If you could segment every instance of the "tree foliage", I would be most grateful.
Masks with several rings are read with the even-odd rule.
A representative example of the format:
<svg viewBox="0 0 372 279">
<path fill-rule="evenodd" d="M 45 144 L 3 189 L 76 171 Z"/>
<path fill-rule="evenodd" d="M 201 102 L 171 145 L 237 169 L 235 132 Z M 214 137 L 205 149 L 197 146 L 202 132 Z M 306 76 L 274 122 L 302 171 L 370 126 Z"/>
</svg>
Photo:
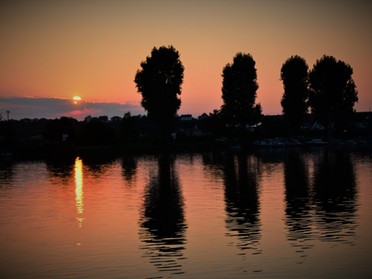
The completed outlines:
<svg viewBox="0 0 372 279">
<path fill-rule="evenodd" d="M 141 70 L 138 70 L 135 76 L 135 81 L 138 92 L 142 94 L 142 100 L 141 104 L 148 114 L 148 117 L 154 120 L 164 129 L 169 126 L 169 121 L 173 118 L 180 107 L 181 103 L 179 96 L 181 93 L 181 85 L 183 81 L 183 76 L 184 68 L 180 60 L 178 51 L 172 46 L 167 47 L 163 46 L 159 48 L 153 48 L 150 55 L 141 64 Z"/>
<path fill-rule="evenodd" d="M 281 69 L 281 79 L 283 82 L 284 92 L 281 101 L 284 116 L 286 121 L 289 125 L 291 130 L 294 131 L 298 129 L 302 123 L 307 112 L 308 108 L 307 100 L 308 96 L 308 66 L 306 62 L 302 57 L 298 56 L 293 56 L 286 60 Z"/>
<path fill-rule="evenodd" d="M 261 114 L 261 105 L 255 105 L 256 96 L 256 92 L 258 88 L 256 69 L 254 60 L 250 54 L 237 53 L 233 60 L 233 64 L 228 64 L 224 67 L 222 77 L 223 77 L 222 94 L 223 104 L 221 109 L 221 113 L 227 124 L 233 127 L 238 127 L 243 128 L 248 123 L 252 123 L 256 121 L 257 115 Z"/>
<path fill-rule="evenodd" d="M 102 116 L 98 117 L 93 117 L 88 120 L 90 121 L 85 121 L 81 123 L 80 132 L 80 141 L 88 145 L 107 145 L 114 144 L 116 140 L 116 134 L 114 128 L 110 124 L 107 116 Z"/>
<path fill-rule="evenodd" d="M 351 115 L 354 111 L 354 105 L 358 100 L 358 94 L 354 80 L 352 78 L 353 70 L 351 66 L 342 61 L 338 60 L 331 56 L 323 56 L 319 61 L 318 59 L 309 74 L 310 91 L 309 102 L 312 112 L 315 118 L 328 129 L 335 129 L 339 130 L 344 128 Z"/>
<path fill-rule="evenodd" d="M 61 117 L 60 119 L 56 119 L 52 120 L 47 123 L 46 129 L 43 134 L 44 138 L 50 141 L 62 141 L 63 135 L 65 133 L 68 137 L 66 140 L 70 142 L 74 140 L 76 136 L 76 126 L 78 121 L 76 119 L 68 117 Z"/>
</svg>

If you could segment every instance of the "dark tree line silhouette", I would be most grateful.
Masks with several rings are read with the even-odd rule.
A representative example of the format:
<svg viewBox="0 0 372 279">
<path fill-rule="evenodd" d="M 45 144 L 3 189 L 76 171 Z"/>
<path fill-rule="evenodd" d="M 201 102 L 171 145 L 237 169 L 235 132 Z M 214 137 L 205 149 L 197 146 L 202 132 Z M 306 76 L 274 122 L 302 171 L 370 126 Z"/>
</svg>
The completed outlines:
<svg viewBox="0 0 372 279">
<path fill-rule="evenodd" d="M 166 47 L 163 46 L 159 48 L 153 48 L 150 56 L 140 64 L 142 69 L 137 71 L 135 78 L 137 89 L 142 95 L 142 106 L 147 112 L 149 117 L 154 120 L 162 138 L 165 139 L 171 134 L 171 122 L 181 105 L 181 101 L 178 97 L 181 93 L 181 85 L 183 81 L 183 74 L 184 68 L 180 60 L 178 51 L 172 46 Z"/>
<path fill-rule="evenodd" d="M 107 116 L 93 117 L 88 116 L 84 121 L 78 121 L 72 118 L 64 117 L 52 120 L 42 119 L 37 120 L 27 119 L 19 121 L 12 120 L 0 121 L 0 142 L 2 146 L 30 143 L 40 144 L 40 142 L 79 145 L 110 145 L 125 144 L 161 146 L 168 146 L 176 134 L 178 143 L 185 139 L 187 144 L 194 142 L 208 146 L 217 139 L 223 139 L 229 142 L 248 143 L 258 138 L 292 136 L 297 136 L 301 127 L 303 135 L 320 137 L 321 133 L 302 129 L 303 121 L 316 121 L 323 126 L 326 132 L 321 136 L 329 136 L 347 129 L 348 123 L 353 117 L 354 105 L 358 100 L 358 93 L 352 76 L 353 70 L 350 65 L 331 56 L 324 56 L 315 63 L 312 69 L 309 68 L 304 58 L 296 55 L 289 58 L 282 64 L 280 75 L 283 85 L 283 92 L 281 103 L 283 110 L 283 116 L 263 116 L 261 105 L 256 103 L 257 91 L 259 87 L 257 76 L 256 64 L 251 54 L 237 53 L 233 58 L 233 62 L 226 64 L 222 71 L 222 79 L 221 96 L 223 103 L 221 107 L 208 114 L 204 113 L 196 119 L 191 117 L 186 121 L 176 114 L 181 105 L 181 87 L 185 71 L 178 52 L 173 46 L 157 48 L 153 48 L 150 55 L 140 64 L 141 69 L 137 70 L 134 81 L 138 91 L 142 96 L 142 105 L 147 112 L 146 116 L 137 115 L 133 116 L 128 112 L 122 117 L 114 117 L 109 120 Z M 368 137 L 371 125 L 369 121 L 363 135 Z M 354 128 L 353 133 L 360 133 Z"/>
<path fill-rule="evenodd" d="M 303 58 L 296 56 L 291 56 L 283 65 L 281 69 L 281 79 L 283 83 L 284 91 L 281 102 L 284 117 L 292 132 L 296 132 L 300 127 L 304 120 L 308 110 L 308 106 L 306 101 L 308 97 L 309 93 L 308 86 L 308 66 Z"/>
<path fill-rule="evenodd" d="M 252 124 L 257 121 L 261 113 L 261 108 L 260 104 L 255 104 L 258 86 L 255 62 L 250 54 L 237 53 L 233 60 L 233 64 L 227 64 L 223 70 L 222 94 L 223 104 L 221 108 L 221 116 L 227 126 L 231 128 L 231 134 L 239 138 L 244 138 L 247 124 Z"/>
<path fill-rule="evenodd" d="M 328 132 L 332 132 L 333 129 L 340 130 L 344 129 L 354 110 L 354 105 L 358 100 L 358 94 L 354 80 L 352 78 L 353 70 L 351 66 L 342 61 L 338 60 L 331 56 L 324 56 L 316 62 L 313 68 L 309 73 L 309 83 L 310 87 L 309 104 L 314 115 L 319 122 L 325 127 Z"/>
<path fill-rule="evenodd" d="M 318 60 L 310 71 L 305 59 L 296 55 L 286 60 L 281 69 L 280 75 L 284 89 L 281 102 L 284 118 L 288 125 L 290 132 L 295 135 L 306 117 L 310 108 L 312 115 L 320 124 L 324 126 L 328 134 L 334 130 L 340 131 L 345 128 L 354 110 L 354 105 L 358 100 L 356 86 L 352 78 L 353 71 L 350 65 L 331 56 L 324 56 Z M 184 68 L 177 50 L 172 46 L 167 47 L 163 46 L 159 48 L 153 48 L 151 54 L 141 65 L 142 70 L 138 70 L 135 77 L 135 82 L 138 90 L 142 95 L 142 106 L 148 112 L 147 116 L 155 122 L 163 138 L 168 138 L 172 130 L 171 124 L 181 104 L 180 94 Z M 255 103 L 259 86 L 257 80 L 257 73 L 254 60 L 251 54 L 238 53 L 234 56 L 232 64 L 228 63 L 222 70 L 222 97 L 223 103 L 220 109 L 215 111 L 214 116 L 223 124 L 221 128 L 225 131 L 225 135 L 236 140 L 245 140 L 248 127 L 259 122 L 262 117 L 262 110 L 261 105 Z"/>
<path fill-rule="evenodd" d="M 358 100 L 358 94 L 354 80 L 352 78 L 353 70 L 351 66 L 342 61 L 336 59 L 332 56 L 328 56 L 324 55 L 321 59 L 317 60 L 310 72 L 305 60 L 298 56 L 293 56 L 284 63 L 281 70 L 281 77 L 284 87 L 284 94 L 281 102 L 283 109 L 283 113 L 287 122 L 290 126 L 292 131 L 296 131 L 301 125 L 310 107 L 312 115 L 319 123 L 324 126 L 328 136 L 334 131 L 339 132 L 346 128 L 354 110 L 354 105 Z"/>
</svg>

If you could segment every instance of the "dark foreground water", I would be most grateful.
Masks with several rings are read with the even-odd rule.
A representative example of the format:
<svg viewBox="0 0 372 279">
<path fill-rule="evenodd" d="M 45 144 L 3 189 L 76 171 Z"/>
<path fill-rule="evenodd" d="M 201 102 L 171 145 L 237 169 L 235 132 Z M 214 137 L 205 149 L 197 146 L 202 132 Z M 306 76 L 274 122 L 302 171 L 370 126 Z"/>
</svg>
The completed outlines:
<svg viewBox="0 0 372 279">
<path fill-rule="evenodd" d="M 76 157 L 66 161 L 33 161 L 1 163 L 0 175 L 0 278 L 372 278 L 372 155 L 367 151 L 279 149 L 258 151 L 253 154 L 231 154 L 227 153 L 124 157 L 102 160 Z"/>
</svg>

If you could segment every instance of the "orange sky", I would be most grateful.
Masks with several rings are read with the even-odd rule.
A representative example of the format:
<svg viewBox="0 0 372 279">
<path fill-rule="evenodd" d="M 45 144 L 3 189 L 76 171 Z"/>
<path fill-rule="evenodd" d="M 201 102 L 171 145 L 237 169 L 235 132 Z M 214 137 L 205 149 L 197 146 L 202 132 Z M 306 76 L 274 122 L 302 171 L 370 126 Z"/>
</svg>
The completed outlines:
<svg viewBox="0 0 372 279">
<path fill-rule="evenodd" d="M 357 111 L 368 111 L 372 106 L 370 67 L 372 60 L 372 5 L 370 1 L 237 1 L 231 0 L 173 1 L 169 0 L 137 1 L 124 0 L 108 1 L 31 1 L 0 1 L 0 97 L 44 97 L 71 98 L 76 95 L 89 102 L 115 102 L 139 105 L 142 96 L 137 92 L 133 81 L 136 71 L 154 46 L 173 45 L 180 53 L 185 69 L 180 114 L 191 113 L 195 116 L 221 108 L 221 71 L 237 52 L 251 53 L 256 62 L 259 87 L 256 100 L 262 104 L 264 114 L 281 114 L 280 100 L 283 92 L 279 69 L 290 55 L 301 55 L 311 67 L 324 54 L 331 55 L 351 65 L 354 70 L 354 77 L 359 93 L 359 101 L 356 106 Z"/>
</svg>

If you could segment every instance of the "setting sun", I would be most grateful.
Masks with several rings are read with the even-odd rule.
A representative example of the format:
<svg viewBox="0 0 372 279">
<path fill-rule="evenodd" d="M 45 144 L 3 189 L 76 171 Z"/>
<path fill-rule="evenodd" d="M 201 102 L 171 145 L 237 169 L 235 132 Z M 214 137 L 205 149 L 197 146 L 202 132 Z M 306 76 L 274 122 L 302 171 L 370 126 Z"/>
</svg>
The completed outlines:
<svg viewBox="0 0 372 279">
<path fill-rule="evenodd" d="M 74 104 L 78 104 L 79 101 L 81 101 L 81 97 L 79 96 L 75 96 L 71 99 L 73 99 Z"/>
</svg>

